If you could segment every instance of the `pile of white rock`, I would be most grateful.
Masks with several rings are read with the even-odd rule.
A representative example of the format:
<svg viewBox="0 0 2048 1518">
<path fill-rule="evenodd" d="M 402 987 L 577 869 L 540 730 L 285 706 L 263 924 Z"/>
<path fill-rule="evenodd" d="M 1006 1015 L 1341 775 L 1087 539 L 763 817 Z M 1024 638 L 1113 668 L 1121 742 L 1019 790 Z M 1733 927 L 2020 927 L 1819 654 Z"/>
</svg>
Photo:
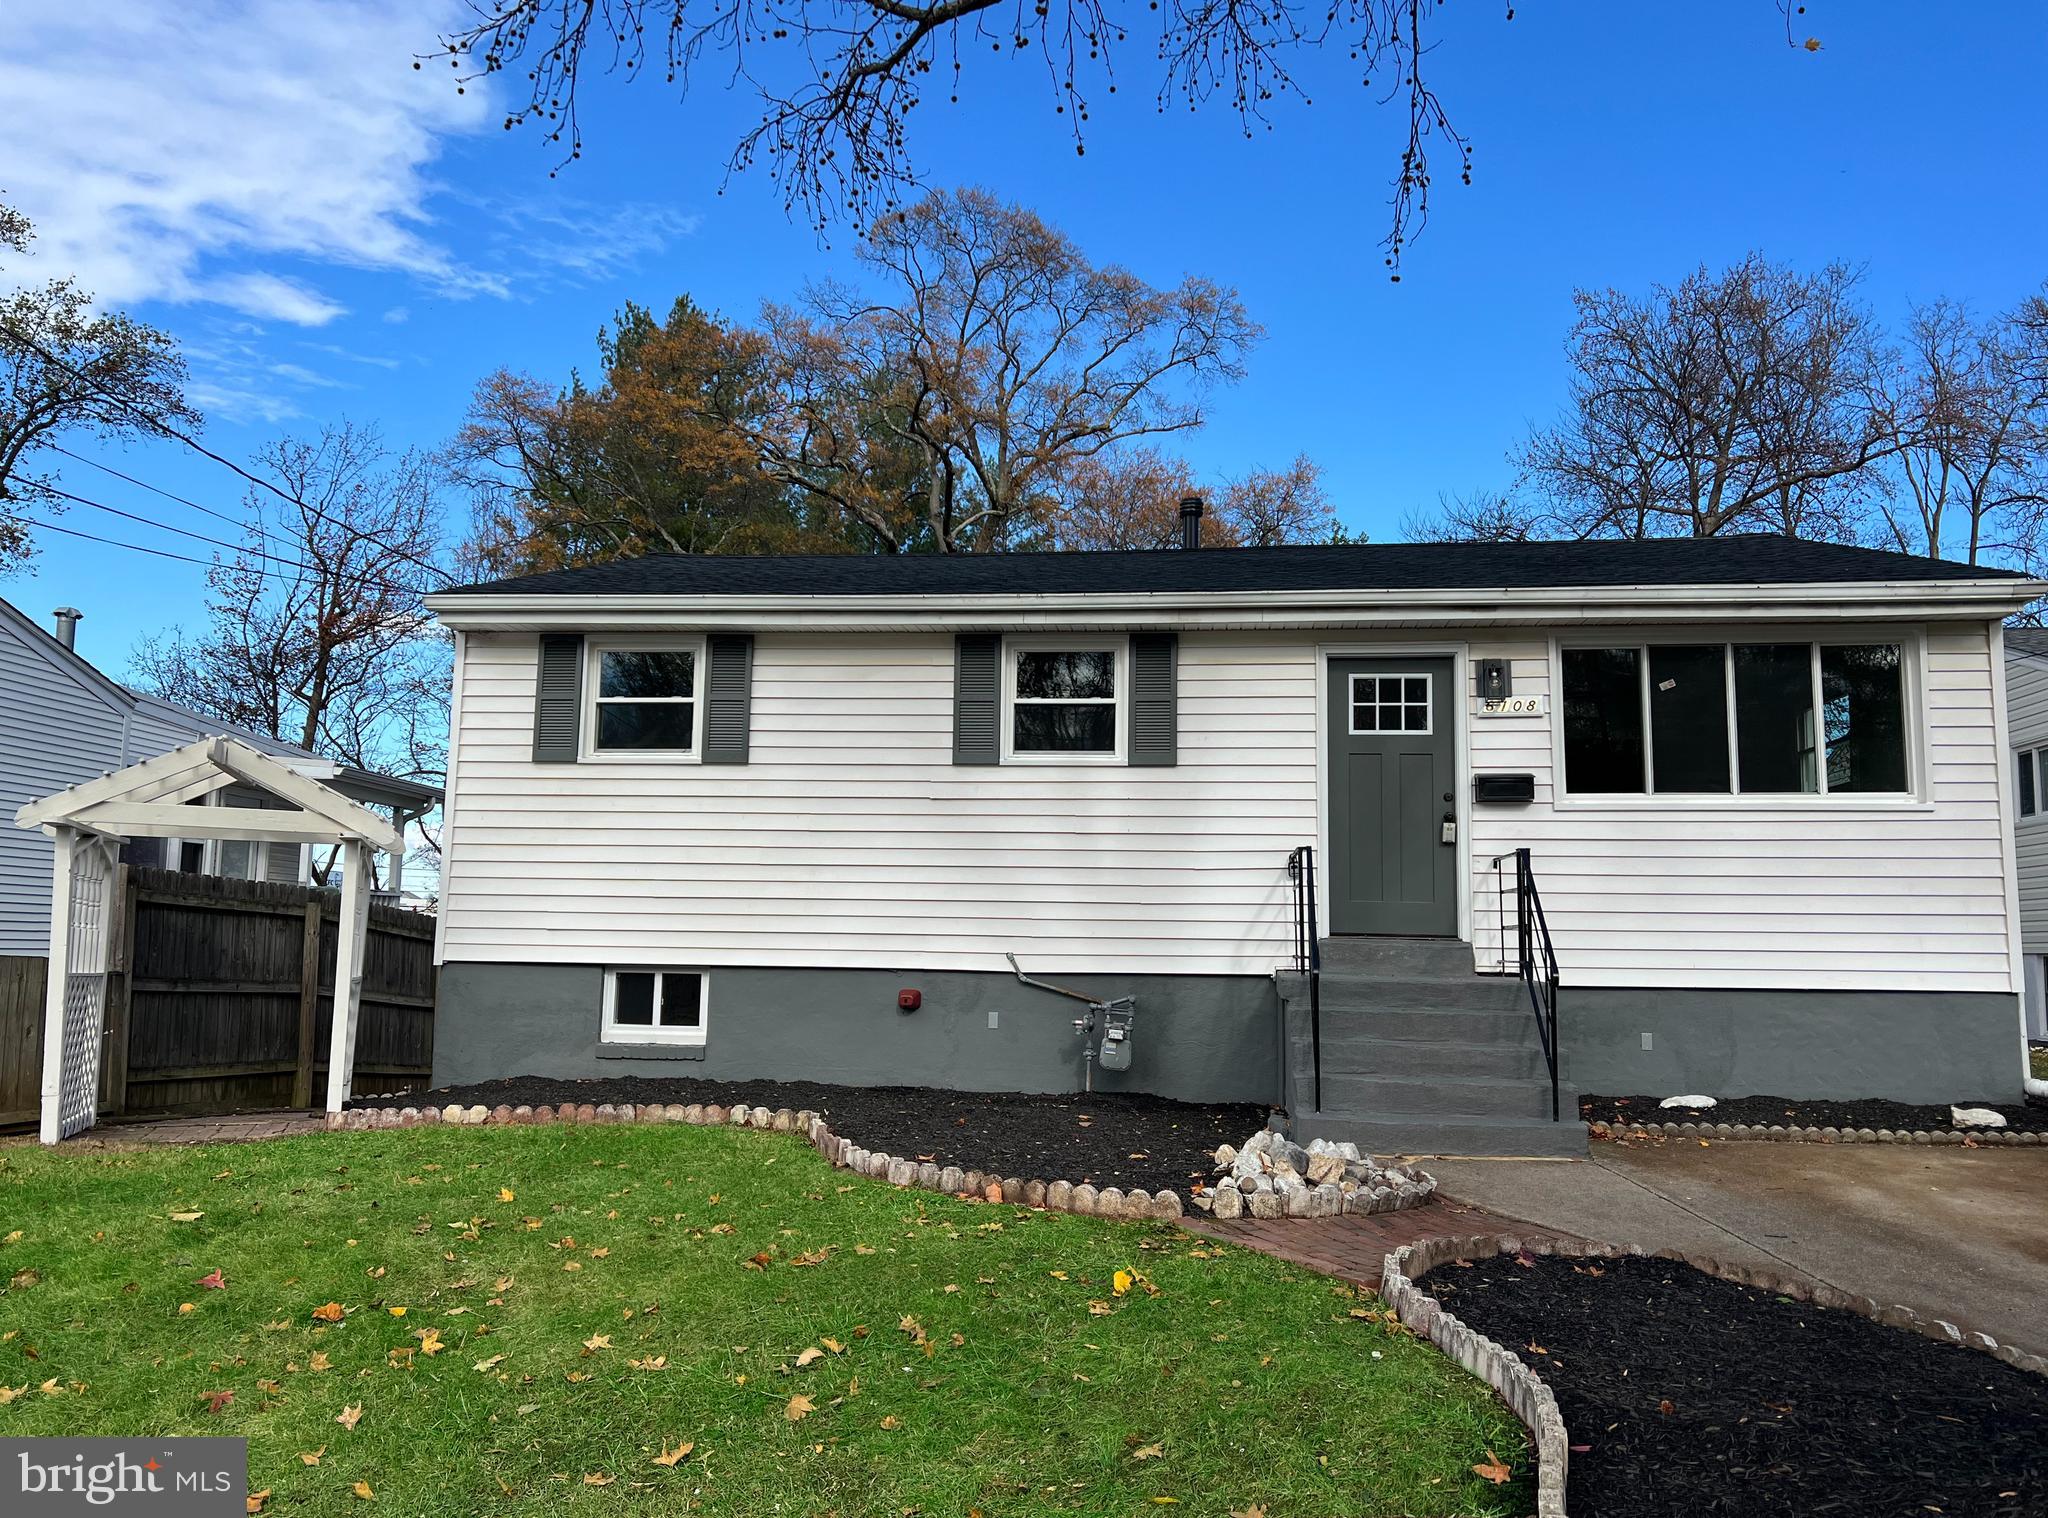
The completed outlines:
<svg viewBox="0 0 2048 1518">
<path fill-rule="evenodd" d="M 1383 1213 L 1415 1206 L 1428 1199 L 1437 1186 L 1433 1177 L 1409 1164 L 1381 1166 L 1352 1144 L 1316 1139 L 1304 1147 L 1273 1130 L 1262 1130 L 1240 1148 L 1224 1145 L 1215 1151 L 1217 1184 L 1193 1198 L 1193 1205 L 1220 1219 L 1333 1216 L 1342 1213 Z"/>
</svg>

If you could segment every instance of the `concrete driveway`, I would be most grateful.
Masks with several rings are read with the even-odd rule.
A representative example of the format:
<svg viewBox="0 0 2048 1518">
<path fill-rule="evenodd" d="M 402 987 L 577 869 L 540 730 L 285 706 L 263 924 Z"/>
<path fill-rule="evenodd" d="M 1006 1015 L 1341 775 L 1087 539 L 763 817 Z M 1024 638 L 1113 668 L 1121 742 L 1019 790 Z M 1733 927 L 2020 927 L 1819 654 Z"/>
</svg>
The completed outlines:
<svg viewBox="0 0 2048 1518">
<path fill-rule="evenodd" d="M 1928 1149 L 1916 1146 L 1720 1143 L 1674 1140 L 1604 1142 L 1596 1139 L 1588 1161 L 1449 1160 L 1427 1163 L 1445 1195 L 1551 1229 L 1609 1242 L 1676 1248 L 1748 1265 L 1777 1264 L 1815 1281 L 1944 1318 L 2035 1354 L 2048 1355 L 2048 1149 Z"/>
</svg>

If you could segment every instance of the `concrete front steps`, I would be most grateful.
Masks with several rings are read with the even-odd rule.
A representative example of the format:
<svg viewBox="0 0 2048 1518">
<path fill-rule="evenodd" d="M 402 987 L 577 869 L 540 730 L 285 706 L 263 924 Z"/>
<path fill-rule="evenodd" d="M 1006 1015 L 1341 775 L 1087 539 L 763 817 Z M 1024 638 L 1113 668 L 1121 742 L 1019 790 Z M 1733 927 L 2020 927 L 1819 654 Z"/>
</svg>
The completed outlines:
<svg viewBox="0 0 2048 1518">
<path fill-rule="evenodd" d="M 1322 1105 L 1316 1109 L 1306 990 L 1289 997 L 1290 1059 L 1295 1101 L 1289 1129 L 1299 1143 L 1315 1138 L 1355 1142 L 1366 1152 L 1382 1154 L 1584 1157 L 1588 1131 L 1577 1115 L 1577 1092 L 1566 1085 L 1559 1092 L 1560 1121 L 1552 1121 L 1550 1084 L 1527 987 L 1518 977 L 1475 975 L 1471 946 L 1451 939 L 1341 938 L 1323 942 L 1321 988 Z"/>
</svg>

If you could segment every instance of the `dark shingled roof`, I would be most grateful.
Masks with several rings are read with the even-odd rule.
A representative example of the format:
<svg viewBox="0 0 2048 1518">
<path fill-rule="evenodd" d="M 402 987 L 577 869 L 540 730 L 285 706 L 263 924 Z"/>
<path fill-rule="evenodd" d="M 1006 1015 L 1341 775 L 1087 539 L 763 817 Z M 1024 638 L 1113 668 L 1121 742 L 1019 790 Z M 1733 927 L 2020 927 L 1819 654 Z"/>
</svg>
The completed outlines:
<svg viewBox="0 0 2048 1518">
<path fill-rule="evenodd" d="M 954 555 L 739 556 L 655 555 L 462 587 L 450 594 L 538 594 L 724 596 L 1199 594 L 1246 591 L 1433 590 L 1940 581 L 2022 578 L 2010 572 L 1875 550 L 1759 535 L 1626 541 L 1298 546 L 1272 548 Z"/>
</svg>

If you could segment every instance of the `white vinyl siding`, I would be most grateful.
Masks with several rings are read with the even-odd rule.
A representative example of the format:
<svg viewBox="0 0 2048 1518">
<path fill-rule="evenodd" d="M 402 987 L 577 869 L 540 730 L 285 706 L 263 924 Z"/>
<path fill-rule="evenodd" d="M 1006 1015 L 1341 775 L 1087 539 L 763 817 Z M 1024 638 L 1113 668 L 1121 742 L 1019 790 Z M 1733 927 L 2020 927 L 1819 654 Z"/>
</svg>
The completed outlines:
<svg viewBox="0 0 2048 1518">
<path fill-rule="evenodd" d="M 1987 630 L 1972 626 L 1931 628 L 1925 637 L 1924 732 L 1915 760 L 1925 767 L 1924 799 L 1885 801 L 1831 797 L 1766 797 L 1576 798 L 1554 807 L 1552 724 L 1557 721 L 1548 640 L 1474 640 L 1473 656 L 1512 657 L 1514 694 L 1552 696 L 1548 717 L 1473 720 L 1474 767 L 1535 774 L 1535 806 L 1473 808 L 1474 959 L 1489 969 L 1499 956 L 1490 859 L 1519 845 L 1531 846 L 1536 876 L 1567 985 L 1989 991 L 2013 990 L 2003 872 L 1998 748 Z"/>
<path fill-rule="evenodd" d="M 2035 815 L 2018 819 L 2015 828 L 2016 867 L 2024 953 L 2048 954 L 2048 797 L 2037 788 Z M 2048 657 L 2013 653 L 2005 663 L 2009 733 L 2008 764 L 2018 752 L 2048 749 Z M 2048 780 L 2048 764 L 2041 764 L 2039 775 Z"/>
<path fill-rule="evenodd" d="M 467 634 L 454 736 L 459 830 L 441 918 L 449 961 L 1006 970 L 1005 951 L 1042 973 L 1268 973 L 1292 952 L 1287 851 L 1317 838 L 1320 648 L 1345 632 L 1184 632 L 1179 648 L 1179 767 L 1160 771 L 1079 763 L 967 769 L 951 764 L 953 642 L 949 634 L 763 634 L 756 640 L 751 764 L 726 770 L 660 760 L 548 766 L 531 762 L 536 643 L 531 633 Z M 1432 648 L 1463 641 L 1471 658 L 1509 657 L 1515 697 L 1552 697 L 1544 716 L 1482 719 L 1468 686 L 1460 788 L 1473 770 L 1534 774 L 1533 806 L 1471 806 L 1468 841 L 1474 961 L 1492 969 L 1497 946 L 1491 856 L 1529 845 L 1568 985 L 2010 991 L 1998 748 L 1986 628 L 1956 623 L 1926 632 L 1916 798 L 1629 798 L 1626 806 L 1554 805 L 1552 643 L 1545 629 L 1418 634 Z"/>
<path fill-rule="evenodd" d="M 1290 952 L 1291 921 L 1284 865 L 1288 850 L 1315 837 L 1315 663 L 1312 643 L 1221 634 L 1187 635 L 1179 647 L 1179 766 L 1152 770 L 1081 762 L 964 768 L 952 764 L 953 640 L 950 635 L 760 635 L 754 650 L 751 762 L 732 768 L 610 756 L 602 766 L 531 763 L 536 644 L 532 635 L 467 634 L 456 735 L 458 841 L 442 912 L 446 959 L 583 963 L 997 969 L 1006 950 L 1038 972 L 1267 973 Z"/>
</svg>

